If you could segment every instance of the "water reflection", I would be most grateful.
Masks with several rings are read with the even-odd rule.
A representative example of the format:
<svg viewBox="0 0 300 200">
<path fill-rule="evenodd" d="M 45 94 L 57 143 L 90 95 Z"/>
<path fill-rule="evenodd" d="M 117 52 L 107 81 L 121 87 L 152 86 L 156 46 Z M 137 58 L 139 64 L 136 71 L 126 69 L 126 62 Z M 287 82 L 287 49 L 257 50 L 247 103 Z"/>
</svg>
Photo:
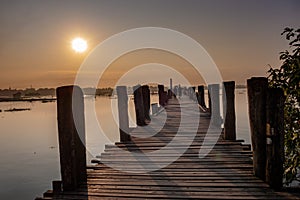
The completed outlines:
<svg viewBox="0 0 300 200">
<path fill-rule="evenodd" d="M 0 191 L 1 199 L 33 199 L 52 187 L 51 184 L 52 180 L 60 180 L 57 131 L 56 118 L 56 102 L 43 103 L 39 102 L 0 102 L 0 110 L 14 108 L 31 108 L 31 111 L 11 112 L 0 112 L 0 126 L 1 130 L 0 139 L 0 180 Z M 95 133 L 94 128 L 89 123 L 89 119 L 86 119 L 87 148 L 94 154 L 100 154 L 103 150 L 105 143 L 112 143 L 119 140 L 118 126 L 111 111 L 113 108 L 117 120 L 116 103 L 117 99 L 111 99 L 104 97 L 97 98 L 85 98 L 85 109 L 93 109 L 92 105 L 95 101 L 96 114 L 99 121 L 101 121 L 101 127 L 104 134 Z M 244 139 L 246 143 L 250 143 L 249 129 L 247 111 L 247 100 L 245 90 L 236 90 L 237 139 Z M 131 118 L 130 122 L 130 126 L 135 126 L 135 117 L 132 99 L 129 103 L 130 114 Z M 152 102 L 158 102 L 158 96 L 151 96 Z"/>
</svg>

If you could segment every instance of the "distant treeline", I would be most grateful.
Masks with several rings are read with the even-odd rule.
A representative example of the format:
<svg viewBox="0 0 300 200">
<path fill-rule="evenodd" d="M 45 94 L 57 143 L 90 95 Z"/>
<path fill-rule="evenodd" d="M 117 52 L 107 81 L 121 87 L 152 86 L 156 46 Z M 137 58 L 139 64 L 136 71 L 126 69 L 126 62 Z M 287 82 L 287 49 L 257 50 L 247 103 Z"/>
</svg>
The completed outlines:
<svg viewBox="0 0 300 200">
<path fill-rule="evenodd" d="M 9 88 L 7 89 L 0 89 L 0 97 L 10 98 L 14 98 L 18 99 L 24 97 L 34 97 L 47 96 L 51 96 L 55 97 L 56 95 L 56 89 L 54 88 L 42 88 L 34 89 L 36 88 L 17 89 L 13 89 Z M 112 96 L 114 92 L 114 89 L 110 87 L 104 88 L 93 88 L 90 87 L 86 88 L 82 88 L 85 95 L 107 96 Z M 157 94 L 158 90 L 157 86 L 151 86 L 153 85 L 149 86 L 149 87 L 151 94 Z M 132 86 L 127 88 L 128 94 L 132 94 L 133 92 Z M 244 85 L 236 85 L 236 89 L 245 88 L 247 87 Z"/>
<path fill-rule="evenodd" d="M 112 96 L 113 92 L 113 88 L 108 87 L 108 88 L 83 88 L 83 91 L 85 95 L 89 95 L 104 96 Z"/>
<path fill-rule="evenodd" d="M 28 88 L 21 90 L 23 89 L 13 89 L 9 88 L 7 89 L 0 89 L 0 96 L 3 97 L 13 98 L 30 97 L 47 96 L 55 96 L 55 89 L 53 88 L 41 88 L 37 89 L 33 88 Z"/>
<path fill-rule="evenodd" d="M 106 88 L 83 88 L 83 91 L 85 95 L 89 95 L 104 96 L 111 96 L 116 95 L 116 91 L 114 91 L 114 89 L 110 87 Z M 158 92 L 158 87 L 156 86 L 149 86 L 150 92 L 152 94 L 154 94 Z M 127 93 L 130 94 L 128 95 L 133 94 L 133 88 L 131 87 L 127 87 Z"/>
<path fill-rule="evenodd" d="M 12 98 L 19 99 L 25 97 L 35 97 L 50 96 L 55 97 L 56 95 L 56 89 L 54 88 L 41 88 L 37 89 L 33 88 L 19 89 L 13 89 L 10 88 L 6 89 L 0 89 L 0 97 L 5 98 Z M 113 92 L 113 88 L 109 88 L 83 88 L 83 91 L 85 95 L 89 95 L 106 96 L 111 96 Z"/>
</svg>

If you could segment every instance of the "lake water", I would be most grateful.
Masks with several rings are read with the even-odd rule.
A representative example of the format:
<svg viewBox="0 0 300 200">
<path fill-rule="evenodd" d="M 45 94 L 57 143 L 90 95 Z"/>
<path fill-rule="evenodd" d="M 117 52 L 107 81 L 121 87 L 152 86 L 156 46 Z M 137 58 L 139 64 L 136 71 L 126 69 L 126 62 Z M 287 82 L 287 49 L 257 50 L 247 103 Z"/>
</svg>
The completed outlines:
<svg viewBox="0 0 300 200">
<path fill-rule="evenodd" d="M 31 108 L 31 111 L 11 112 L 0 112 L 0 127 L 1 129 L 0 136 L 0 193 L 1 199 L 24 200 L 34 199 L 35 197 L 40 196 L 47 190 L 52 188 L 51 183 L 54 180 L 60 180 L 59 161 L 56 115 L 56 102 L 45 103 L 37 102 L 30 103 L 28 102 L 0 102 L 0 110 L 4 110 L 12 108 Z M 118 127 L 113 118 L 117 118 L 116 105 L 117 100 L 104 97 L 98 97 L 97 99 L 91 98 L 86 98 L 85 103 L 86 111 L 92 109 L 95 101 L 96 115 L 101 124 L 104 134 L 99 134 L 94 131 L 98 129 L 91 122 L 90 116 L 86 116 L 86 126 L 87 148 L 92 155 L 100 155 L 104 148 L 104 144 L 111 143 L 119 140 Z M 236 106 L 237 128 L 237 139 L 245 139 L 245 143 L 250 143 L 250 138 L 248 118 L 246 90 L 236 90 Z M 131 119 L 130 125 L 134 127 L 134 111 L 133 102 L 131 99 L 129 107 Z M 158 102 L 158 96 L 151 96 L 152 102 Z M 110 111 L 114 110 L 115 116 Z"/>
</svg>

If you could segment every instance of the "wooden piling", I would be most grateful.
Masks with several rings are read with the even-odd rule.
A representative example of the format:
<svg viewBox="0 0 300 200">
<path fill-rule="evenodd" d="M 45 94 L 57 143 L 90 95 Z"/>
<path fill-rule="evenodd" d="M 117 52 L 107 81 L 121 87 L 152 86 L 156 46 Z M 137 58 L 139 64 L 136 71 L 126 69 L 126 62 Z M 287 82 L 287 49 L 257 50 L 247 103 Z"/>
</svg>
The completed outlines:
<svg viewBox="0 0 300 200">
<path fill-rule="evenodd" d="M 173 82 L 171 77 L 170 80 L 170 89 L 173 93 Z"/>
<path fill-rule="evenodd" d="M 171 99 L 173 95 L 172 91 L 169 89 L 168 90 L 167 95 L 168 99 Z"/>
<path fill-rule="evenodd" d="M 129 133 L 130 131 L 129 126 L 128 103 L 128 99 L 127 90 L 126 86 L 118 86 L 116 87 L 118 99 L 118 105 L 119 123 L 120 141 L 123 142 L 127 142 L 131 140 L 130 137 Z"/>
<path fill-rule="evenodd" d="M 273 188 L 277 190 L 281 189 L 283 185 L 283 174 L 284 152 L 284 103 L 285 99 L 284 94 L 282 89 L 278 88 L 269 88 L 267 92 L 266 111 L 267 119 L 266 134 L 267 140 L 266 157 L 266 182 Z"/>
<path fill-rule="evenodd" d="M 156 103 L 152 103 L 151 105 L 152 115 L 154 115 L 158 113 L 158 104 Z"/>
<path fill-rule="evenodd" d="M 203 107 L 204 108 L 206 108 L 205 101 L 204 91 L 204 87 L 205 86 L 202 85 L 198 86 L 198 92 L 199 96 L 198 97 L 198 101 L 199 105 Z"/>
<path fill-rule="evenodd" d="M 78 191 L 67 192 L 63 191 L 56 193 L 49 190 L 45 192 L 43 198 L 35 198 L 40 200 L 59 199 L 83 199 L 174 199 L 178 198 L 185 199 L 272 199 L 283 200 L 292 199 L 290 200 L 299 199 L 300 195 L 296 189 L 289 192 L 276 192 L 256 177 L 249 173 L 253 166 L 252 153 L 248 145 L 242 144 L 243 140 L 227 141 L 220 137 L 216 138 L 217 145 L 213 145 L 210 152 L 199 152 L 199 145 L 207 149 L 216 132 L 210 132 L 213 134 L 209 138 L 208 143 L 204 144 L 205 137 L 207 137 L 207 132 L 202 130 L 207 130 L 210 126 L 208 113 L 201 113 L 205 120 L 199 120 L 199 126 L 201 130 L 196 132 L 196 135 L 188 133 L 191 129 L 194 116 L 199 114 L 198 110 L 190 109 L 185 117 L 191 119 L 190 123 L 182 123 L 181 109 L 180 102 L 175 99 L 171 99 L 169 104 L 164 109 L 163 117 L 158 115 L 149 128 L 137 127 L 133 131 L 137 137 L 132 137 L 132 142 L 125 143 L 107 144 L 104 151 L 99 158 L 99 164 L 87 166 L 88 170 L 88 181 L 80 186 Z M 178 138 L 178 142 L 174 143 L 170 146 L 170 140 L 178 136 L 177 131 L 180 127 L 181 130 L 187 130 L 187 133 Z M 185 107 L 190 108 L 195 104 L 187 98 L 182 98 Z M 154 153 L 161 150 L 163 147 L 165 152 L 157 153 L 156 155 L 149 157 L 149 153 Z M 193 145 L 188 145 L 187 149 L 182 145 L 187 141 L 192 141 Z M 209 153 L 209 157 L 203 157 L 200 161 L 198 156 L 205 155 Z M 162 126 L 162 120 L 167 112 L 167 117 Z M 153 130 L 159 130 L 159 134 L 153 134 Z M 59 192 L 60 188 L 59 184 L 55 187 Z M 125 151 L 133 153 L 129 155 Z M 179 160 L 178 153 L 181 153 Z M 148 137 L 138 137 L 140 136 L 150 136 Z M 186 88 L 182 91 L 186 92 Z"/>
<path fill-rule="evenodd" d="M 194 96 L 194 88 L 192 87 L 188 87 L 188 95 L 191 100 L 195 99 L 193 98 Z"/>
<path fill-rule="evenodd" d="M 225 119 L 224 124 L 224 139 L 227 140 L 236 140 L 236 125 L 235 106 L 235 82 L 233 81 L 223 82 L 224 88 L 223 92 L 225 92 L 225 94 L 223 94 L 223 99 L 224 107 L 223 112 L 224 110 L 224 115 Z"/>
<path fill-rule="evenodd" d="M 209 85 L 208 86 L 209 93 L 210 95 L 210 101 L 211 107 L 210 112 L 211 110 L 211 116 L 212 124 L 218 127 L 221 126 L 220 108 L 219 85 L 220 84 L 211 84 Z"/>
<path fill-rule="evenodd" d="M 138 126 L 142 126 L 146 125 L 145 120 L 144 106 L 143 99 L 143 93 L 141 85 L 138 85 L 133 87 L 134 93 L 134 101 L 135 107 L 136 119 L 136 123 Z"/>
<path fill-rule="evenodd" d="M 159 102 L 160 106 L 165 106 L 164 90 L 164 85 L 158 85 L 158 90 L 159 98 Z"/>
<path fill-rule="evenodd" d="M 151 120 L 150 115 L 150 90 L 148 85 L 143 85 L 142 88 L 142 96 L 143 100 L 144 114 L 144 118 L 146 123 L 150 121 Z"/>
<path fill-rule="evenodd" d="M 59 144 L 60 160 L 62 183 L 62 187 L 64 191 L 72 191 L 77 189 L 80 183 L 86 182 L 87 178 L 86 171 L 86 158 L 85 137 L 84 104 L 83 93 L 79 86 L 64 86 L 56 89 L 57 99 L 57 110 L 58 128 Z"/>
<path fill-rule="evenodd" d="M 166 106 L 168 102 L 168 93 L 169 92 L 165 91 L 163 93 L 163 98 L 164 106 Z"/>
<path fill-rule="evenodd" d="M 266 160 L 266 104 L 267 92 L 268 82 L 267 78 L 263 77 L 254 77 L 247 80 L 248 99 L 249 109 L 249 115 L 251 134 L 251 138 L 253 150 L 253 169 L 254 175 L 258 177 L 263 180 L 265 180 Z"/>
<path fill-rule="evenodd" d="M 174 86 L 173 91 L 173 96 L 176 98 L 178 98 L 179 94 L 178 96 L 178 86 Z"/>
<path fill-rule="evenodd" d="M 178 88 L 178 98 L 181 98 L 182 94 L 182 91 L 183 89 L 179 83 Z"/>
<path fill-rule="evenodd" d="M 208 112 L 211 113 L 212 107 L 211 97 L 211 93 L 209 88 L 210 86 L 209 85 L 207 86 L 208 92 Z"/>
<path fill-rule="evenodd" d="M 195 95 L 196 95 L 196 99 L 198 103 L 198 105 L 200 105 L 200 101 L 199 92 L 196 92 Z"/>
<path fill-rule="evenodd" d="M 194 87 L 191 87 L 191 94 L 192 100 L 196 101 L 197 100 L 196 95 L 196 87 L 192 86 Z"/>
<path fill-rule="evenodd" d="M 53 194 L 58 194 L 62 192 L 62 181 L 52 181 Z"/>
</svg>

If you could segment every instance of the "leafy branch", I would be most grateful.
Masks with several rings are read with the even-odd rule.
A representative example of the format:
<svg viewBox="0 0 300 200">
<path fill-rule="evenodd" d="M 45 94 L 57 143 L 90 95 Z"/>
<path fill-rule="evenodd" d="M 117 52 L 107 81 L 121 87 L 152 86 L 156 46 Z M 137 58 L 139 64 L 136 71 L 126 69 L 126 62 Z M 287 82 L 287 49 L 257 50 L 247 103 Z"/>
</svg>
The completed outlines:
<svg viewBox="0 0 300 200">
<path fill-rule="evenodd" d="M 290 49 L 280 52 L 280 56 L 279 58 L 283 61 L 281 66 L 277 69 L 273 69 L 272 67 L 268 70 L 269 76 L 268 75 L 270 87 L 281 88 L 283 89 L 286 96 L 285 106 L 284 110 L 285 130 L 285 142 L 284 140 L 285 148 L 285 157 L 284 170 L 285 183 L 289 185 L 292 181 L 296 181 L 300 182 L 299 172 L 300 170 L 300 29 L 285 28 L 281 35 L 285 35 L 285 39 L 289 41 Z"/>
</svg>

